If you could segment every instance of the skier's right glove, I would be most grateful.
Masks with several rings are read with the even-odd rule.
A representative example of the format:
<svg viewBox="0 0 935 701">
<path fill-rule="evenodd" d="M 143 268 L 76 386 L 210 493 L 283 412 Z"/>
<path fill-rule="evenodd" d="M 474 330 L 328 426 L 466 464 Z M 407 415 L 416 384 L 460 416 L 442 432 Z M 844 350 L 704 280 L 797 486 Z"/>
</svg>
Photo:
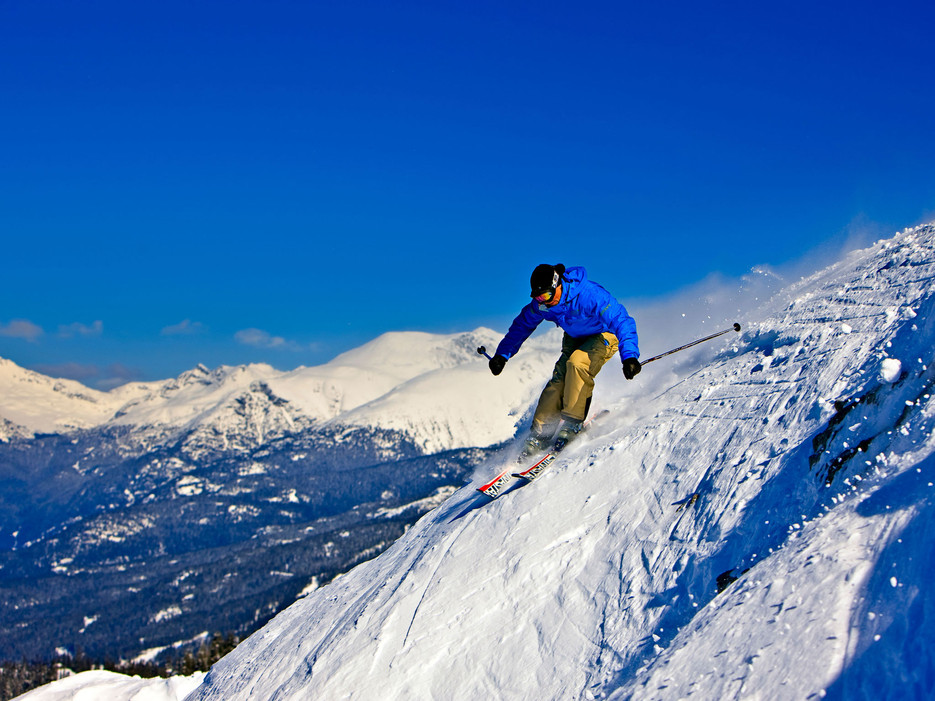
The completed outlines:
<svg viewBox="0 0 935 701">
<path fill-rule="evenodd" d="M 491 372 L 495 376 L 499 375 L 502 371 L 507 361 L 505 357 L 501 355 L 496 355 L 490 359 L 488 364 Z"/>
<path fill-rule="evenodd" d="M 623 374 L 627 380 L 632 380 L 641 370 L 641 365 L 637 358 L 631 357 L 623 360 Z"/>
</svg>

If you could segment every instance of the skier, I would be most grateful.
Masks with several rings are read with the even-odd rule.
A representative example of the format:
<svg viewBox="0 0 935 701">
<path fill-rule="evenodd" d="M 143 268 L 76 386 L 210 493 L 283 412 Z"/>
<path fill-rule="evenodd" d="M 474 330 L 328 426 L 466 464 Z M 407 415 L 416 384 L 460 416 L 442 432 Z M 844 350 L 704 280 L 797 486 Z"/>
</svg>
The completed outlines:
<svg viewBox="0 0 935 701">
<path fill-rule="evenodd" d="M 533 419 L 529 438 L 525 442 L 523 455 L 528 456 L 546 449 L 558 423 L 565 419 L 555 437 L 554 449 L 560 450 L 581 430 L 589 409 L 596 375 L 619 348 L 625 378 L 631 381 L 641 370 L 635 321 L 618 301 L 600 285 L 587 279 L 586 268 L 541 264 L 534 269 L 530 280 L 532 301 L 517 316 L 489 362 L 490 371 L 496 376 L 501 373 L 505 365 L 543 320 L 551 321 L 564 330 L 562 352 L 555 365 L 552 377 L 542 391 Z"/>
</svg>

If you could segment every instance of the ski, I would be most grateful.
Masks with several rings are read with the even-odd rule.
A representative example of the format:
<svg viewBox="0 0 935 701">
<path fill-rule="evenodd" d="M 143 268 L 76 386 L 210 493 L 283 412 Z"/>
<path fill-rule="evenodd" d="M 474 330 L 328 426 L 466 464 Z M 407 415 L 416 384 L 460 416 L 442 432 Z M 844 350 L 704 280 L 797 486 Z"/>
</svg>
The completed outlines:
<svg viewBox="0 0 935 701">
<path fill-rule="evenodd" d="M 478 488 L 478 491 L 493 499 L 497 498 L 504 490 L 505 486 L 512 481 L 511 468 L 507 467 L 490 482 Z"/>
<path fill-rule="evenodd" d="M 537 477 L 557 458 L 557 451 L 546 455 L 528 469 L 518 472 L 513 473 L 513 477 L 521 478 L 529 482 L 533 481 Z"/>
</svg>

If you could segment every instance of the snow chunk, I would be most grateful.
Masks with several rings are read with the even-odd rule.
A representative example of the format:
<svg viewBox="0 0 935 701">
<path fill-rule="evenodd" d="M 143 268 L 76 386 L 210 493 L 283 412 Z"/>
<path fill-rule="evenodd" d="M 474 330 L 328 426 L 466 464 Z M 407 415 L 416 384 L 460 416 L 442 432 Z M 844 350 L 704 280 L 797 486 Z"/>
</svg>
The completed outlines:
<svg viewBox="0 0 935 701">
<path fill-rule="evenodd" d="M 897 359 L 891 358 L 887 358 L 882 361 L 880 369 L 880 380 L 887 383 L 894 383 L 900 376 L 902 367 L 901 362 Z"/>
</svg>

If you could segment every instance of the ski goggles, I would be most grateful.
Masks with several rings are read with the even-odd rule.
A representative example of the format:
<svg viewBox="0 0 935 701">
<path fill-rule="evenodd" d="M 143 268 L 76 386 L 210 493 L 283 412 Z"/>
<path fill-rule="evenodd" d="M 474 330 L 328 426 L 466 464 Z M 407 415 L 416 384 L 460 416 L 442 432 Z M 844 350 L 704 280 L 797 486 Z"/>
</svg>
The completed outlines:
<svg viewBox="0 0 935 701">
<path fill-rule="evenodd" d="M 542 292 L 534 297 L 535 300 L 540 303 L 548 303 L 554 298 L 556 291 L 555 289 L 550 289 Z"/>
</svg>

